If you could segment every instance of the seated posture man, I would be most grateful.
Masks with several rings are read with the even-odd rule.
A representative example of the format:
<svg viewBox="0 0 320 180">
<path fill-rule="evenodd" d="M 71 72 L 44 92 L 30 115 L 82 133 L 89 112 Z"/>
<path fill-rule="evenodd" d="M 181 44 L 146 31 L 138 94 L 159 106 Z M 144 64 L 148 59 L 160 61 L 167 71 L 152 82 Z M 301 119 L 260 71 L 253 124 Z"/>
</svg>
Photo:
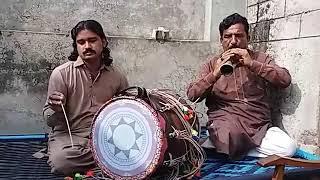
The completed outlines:
<svg viewBox="0 0 320 180">
<path fill-rule="evenodd" d="M 43 113 L 48 125 L 53 128 L 49 136 L 48 144 L 49 164 L 53 173 L 62 173 L 66 175 L 70 175 L 76 172 L 83 172 L 94 167 L 94 161 L 88 144 L 88 140 L 91 129 L 90 129 L 94 114 L 96 113 L 100 106 L 113 97 L 119 91 L 128 87 L 127 79 L 117 70 L 112 65 L 112 59 L 110 56 L 110 51 L 107 47 L 107 40 L 102 27 L 99 23 L 93 20 L 80 21 L 72 30 L 71 35 L 73 42 L 73 51 L 69 57 L 70 61 L 63 64 L 53 70 L 49 82 L 47 100 L 44 107 Z M 66 121 L 61 104 L 64 105 L 68 122 L 70 126 L 74 146 L 72 146 L 69 135 Z"/>
<path fill-rule="evenodd" d="M 207 126 L 210 136 L 205 144 L 214 146 L 217 152 L 228 154 L 232 158 L 240 158 L 246 155 L 250 151 L 249 155 L 262 157 L 267 155 L 276 154 L 284 156 L 291 156 L 295 153 L 296 145 L 294 141 L 285 133 L 277 127 L 271 127 L 271 120 L 269 100 L 266 91 L 269 86 L 275 86 L 281 88 L 285 88 L 289 86 L 291 82 L 291 77 L 288 71 L 284 68 L 278 66 L 270 56 L 261 52 L 255 52 L 248 49 L 248 45 L 249 37 L 248 32 L 249 26 L 246 18 L 236 13 L 225 18 L 219 25 L 220 39 L 224 52 L 218 56 L 210 58 L 201 68 L 198 78 L 188 86 L 187 93 L 188 98 L 192 101 L 200 101 L 206 98 L 207 114 L 209 120 Z M 231 61 L 234 66 L 233 74 L 227 75 L 220 73 L 220 67 L 224 64 Z"/>
</svg>

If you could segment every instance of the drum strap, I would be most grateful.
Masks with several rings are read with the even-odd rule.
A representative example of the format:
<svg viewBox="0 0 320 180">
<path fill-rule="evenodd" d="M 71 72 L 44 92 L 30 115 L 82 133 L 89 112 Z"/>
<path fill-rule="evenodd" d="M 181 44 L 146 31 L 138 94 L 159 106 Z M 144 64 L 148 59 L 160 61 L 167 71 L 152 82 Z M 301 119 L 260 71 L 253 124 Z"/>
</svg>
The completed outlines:
<svg viewBox="0 0 320 180">
<path fill-rule="evenodd" d="M 130 94 L 131 95 L 135 95 L 136 98 L 140 98 L 143 99 L 147 97 L 148 96 L 147 94 L 147 90 L 145 88 L 136 86 L 132 86 L 130 87 L 129 87 L 120 91 L 121 92 L 116 93 L 115 96 L 121 96 Z M 137 90 L 136 91 L 134 94 L 133 90 Z"/>
</svg>

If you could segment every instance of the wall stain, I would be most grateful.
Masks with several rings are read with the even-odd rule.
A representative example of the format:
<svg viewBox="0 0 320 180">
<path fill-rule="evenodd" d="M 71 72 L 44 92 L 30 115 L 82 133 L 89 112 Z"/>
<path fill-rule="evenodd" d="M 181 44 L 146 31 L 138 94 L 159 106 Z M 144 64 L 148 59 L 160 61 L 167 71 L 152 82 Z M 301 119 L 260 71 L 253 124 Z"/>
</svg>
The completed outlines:
<svg viewBox="0 0 320 180">
<path fill-rule="evenodd" d="M 262 17 L 266 14 L 268 14 L 269 11 L 271 6 L 270 3 L 267 3 L 267 5 L 265 7 L 259 8 L 258 19 Z"/>
<path fill-rule="evenodd" d="M 50 62 L 46 59 L 41 59 L 36 62 L 32 62 L 22 63 L 26 61 L 16 62 L 14 61 L 16 52 L 13 50 L 5 50 L 4 48 L 4 52 L 0 53 L 0 60 L 1 64 L 0 71 L 0 94 L 9 92 L 14 93 L 22 92 L 24 90 L 15 84 L 15 80 L 22 80 L 25 84 L 27 88 L 27 93 L 40 93 L 46 91 L 47 87 L 47 83 L 52 70 L 55 66 L 59 65 Z M 33 59 L 32 57 L 29 58 Z"/>
<path fill-rule="evenodd" d="M 48 80 L 53 69 L 58 66 L 67 59 L 65 54 L 66 44 L 59 41 L 54 41 L 54 43 L 50 45 L 55 51 L 53 52 L 41 51 L 42 48 L 45 49 L 45 46 L 37 45 L 37 42 L 34 42 L 32 38 L 25 39 L 25 41 L 17 40 L 19 39 L 10 40 L 13 33 L 8 31 L 5 35 L 0 30 L 0 39 L 5 39 L 0 42 L 0 64 L 1 62 L 0 71 L 0 94 L 7 93 L 11 94 L 22 93 L 26 92 L 30 94 L 42 94 L 47 91 Z M 33 44 L 37 46 L 31 46 L 28 44 Z M 36 47 L 36 50 L 31 49 Z"/>
<path fill-rule="evenodd" d="M 3 93 L 10 90 L 11 91 L 12 91 L 16 90 L 13 83 L 14 79 L 13 70 L 14 69 L 13 66 L 14 66 L 12 62 L 13 61 L 13 57 L 15 53 L 13 50 L 8 50 L 10 51 L 5 51 L 1 53 L 0 52 L 1 56 L 0 63 L 1 61 L 0 72 L 0 93 Z M 4 50 L 3 48 L 0 50 Z"/>
<path fill-rule="evenodd" d="M 252 24 L 250 27 L 250 31 L 251 41 L 254 42 L 265 42 L 269 41 L 270 27 L 274 22 L 274 20 L 269 20 L 267 21 L 262 21 L 255 24 Z"/>
</svg>

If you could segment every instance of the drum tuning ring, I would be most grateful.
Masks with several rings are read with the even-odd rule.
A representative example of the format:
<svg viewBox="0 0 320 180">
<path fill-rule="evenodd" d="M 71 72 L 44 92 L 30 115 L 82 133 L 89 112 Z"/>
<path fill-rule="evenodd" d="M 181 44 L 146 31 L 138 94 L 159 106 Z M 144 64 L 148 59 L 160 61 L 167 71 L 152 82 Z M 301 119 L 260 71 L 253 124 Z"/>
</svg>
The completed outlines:
<svg viewBox="0 0 320 180">
<path fill-rule="evenodd" d="M 178 135 L 174 132 L 170 133 L 169 134 L 169 138 L 174 138 Z"/>
<path fill-rule="evenodd" d="M 163 112 L 171 109 L 174 107 L 171 105 L 166 103 L 158 102 L 163 105 L 165 105 L 158 110 L 161 112 Z"/>
<path fill-rule="evenodd" d="M 186 161 L 186 156 L 184 154 L 182 157 L 182 161 Z"/>
</svg>

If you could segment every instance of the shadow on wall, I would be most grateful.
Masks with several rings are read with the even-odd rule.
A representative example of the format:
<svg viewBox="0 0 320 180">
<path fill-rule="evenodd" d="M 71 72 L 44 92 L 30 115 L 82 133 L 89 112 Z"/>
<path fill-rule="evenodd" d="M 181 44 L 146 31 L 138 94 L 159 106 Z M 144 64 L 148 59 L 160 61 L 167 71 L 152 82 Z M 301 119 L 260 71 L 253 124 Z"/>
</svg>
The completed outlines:
<svg viewBox="0 0 320 180">
<path fill-rule="evenodd" d="M 282 114 L 289 115 L 290 115 L 294 114 L 299 105 L 301 101 L 301 91 L 298 85 L 296 84 L 291 84 L 288 88 L 282 89 L 277 88 L 273 87 L 270 89 L 271 103 L 271 117 L 274 125 L 279 127 L 284 130 L 285 130 L 282 122 L 283 118 Z"/>
</svg>

